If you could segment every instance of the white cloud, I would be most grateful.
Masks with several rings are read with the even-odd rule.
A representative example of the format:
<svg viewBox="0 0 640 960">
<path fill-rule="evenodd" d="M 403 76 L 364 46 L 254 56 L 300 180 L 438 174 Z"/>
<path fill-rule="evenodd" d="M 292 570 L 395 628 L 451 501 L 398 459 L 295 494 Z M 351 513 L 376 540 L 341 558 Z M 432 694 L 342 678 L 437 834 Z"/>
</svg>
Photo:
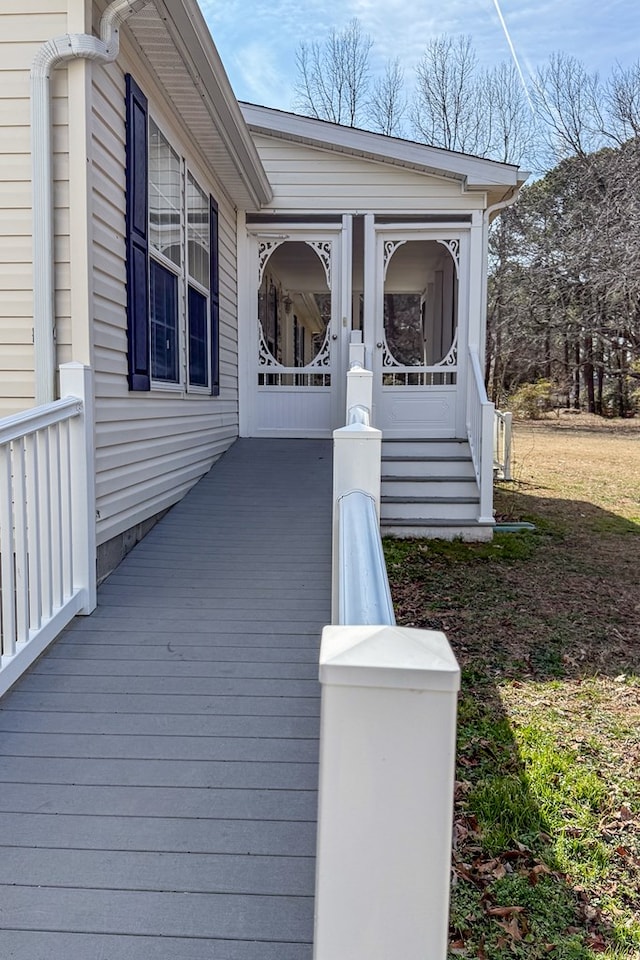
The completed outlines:
<svg viewBox="0 0 640 960">
<path fill-rule="evenodd" d="M 470 34 L 481 63 L 488 65 L 510 59 L 510 52 L 492 0 L 372 0 L 209 0 L 199 0 L 238 97 L 290 110 L 296 77 L 295 52 L 301 41 L 324 40 L 331 28 L 342 29 L 355 16 L 373 40 L 372 65 L 379 70 L 387 59 L 399 58 L 410 84 L 414 68 L 430 38 L 442 34 Z M 501 7 L 520 62 L 533 70 L 558 49 L 583 59 L 587 67 L 606 73 L 617 60 L 629 64 L 637 58 L 637 37 L 640 30 L 640 7 L 635 0 L 609 0 L 609 4 L 585 5 L 583 0 L 501 0 Z"/>
<path fill-rule="evenodd" d="M 274 106 L 287 110 L 291 110 L 292 89 L 289 77 L 282 71 L 281 64 L 269 42 L 256 40 L 239 47 L 233 54 L 233 61 L 237 75 L 241 81 L 241 90 L 236 91 L 240 97 L 262 105 Z"/>
</svg>

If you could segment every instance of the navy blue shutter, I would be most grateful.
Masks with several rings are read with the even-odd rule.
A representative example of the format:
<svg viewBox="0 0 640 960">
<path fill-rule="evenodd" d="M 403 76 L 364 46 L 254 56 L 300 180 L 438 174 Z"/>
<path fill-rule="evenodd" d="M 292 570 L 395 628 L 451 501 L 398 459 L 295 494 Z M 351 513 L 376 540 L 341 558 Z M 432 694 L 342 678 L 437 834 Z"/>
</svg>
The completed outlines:
<svg viewBox="0 0 640 960">
<path fill-rule="evenodd" d="M 212 381 L 211 392 L 213 396 L 218 396 L 220 392 L 219 362 L 219 254 L 218 205 L 214 199 L 210 196 L 210 248 L 211 252 L 210 269 L 211 334 L 211 375 Z"/>
<path fill-rule="evenodd" d="M 149 306 L 148 253 L 148 164 L 147 99 L 131 75 L 126 74 L 126 264 L 127 286 L 128 370 L 129 388 L 133 391 L 150 391 Z"/>
</svg>

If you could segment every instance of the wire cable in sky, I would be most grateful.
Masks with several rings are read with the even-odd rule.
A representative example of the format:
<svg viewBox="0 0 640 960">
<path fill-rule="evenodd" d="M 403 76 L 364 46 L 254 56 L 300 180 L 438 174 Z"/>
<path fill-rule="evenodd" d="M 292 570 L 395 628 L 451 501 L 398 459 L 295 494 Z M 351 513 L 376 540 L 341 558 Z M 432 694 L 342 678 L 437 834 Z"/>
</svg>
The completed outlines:
<svg viewBox="0 0 640 960">
<path fill-rule="evenodd" d="M 535 114 L 534 107 L 523 72 L 518 59 L 515 49 L 499 4 L 499 0 L 493 0 L 494 6 L 498 15 L 502 28 L 510 50 L 513 61 L 521 81 L 524 92 L 532 114 Z"/>
</svg>

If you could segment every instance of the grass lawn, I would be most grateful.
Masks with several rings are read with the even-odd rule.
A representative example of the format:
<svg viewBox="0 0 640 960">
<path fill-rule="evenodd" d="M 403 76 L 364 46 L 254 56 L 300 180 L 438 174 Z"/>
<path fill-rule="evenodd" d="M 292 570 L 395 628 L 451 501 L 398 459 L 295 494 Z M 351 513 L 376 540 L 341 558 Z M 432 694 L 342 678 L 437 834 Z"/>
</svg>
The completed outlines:
<svg viewBox="0 0 640 960">
<path fill-rule="evenodd" d="M 535 533 L 497 534 L 491 544 L 385 540 L 387 561 L 398 623 L 445 631 L 463 669 L 459 719 L 450 956 L 494 960 L 510 958 L 580 960 L 591 958 L 640 958 L 640 423 L 565 415 L 559 419 L 515 424 L 515 484 L 498 484 L 495 504 L 498 518 L 532 520 L 537 526 Z"/>
</svg>

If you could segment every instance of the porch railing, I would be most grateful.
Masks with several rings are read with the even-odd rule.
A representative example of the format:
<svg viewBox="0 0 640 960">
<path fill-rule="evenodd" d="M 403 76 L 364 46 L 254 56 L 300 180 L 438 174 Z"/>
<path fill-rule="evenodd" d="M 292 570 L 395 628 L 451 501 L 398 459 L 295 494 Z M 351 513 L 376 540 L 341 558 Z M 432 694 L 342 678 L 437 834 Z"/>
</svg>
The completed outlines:
<svg viewBox="0 0 640 960">
<path fill-rule="evenodd" d="M 391 958 L 445 960 L 447 945 L 455 748 L 456 702 L 460 671 L 444 634 L 396 626 L 379 531 L 381 433 L 370 425 L 372 374 L 355 364 L 348 373 L 346 426 L 334 432 L 333 624 L 323 630 L 320 666 L 322 690 L 314 959 L 327 960 L 345 956 L 357 960 L 387 960 Z"/>
<path fill-rule="evenodd" d="M 89 368 L 71 362 L 60 367 L 61 391 L 64 399 L 0 420 L 0 696 L 5 692 L 77 613 L 90 613 L 96 606 L 95 531 L 92 394 Z"/>
<path fill-rule="evenodd" d="M 494 471 L 499 479 L 507 481 L 513 481 L 511 465 L 512 457 L 512 413 L 496 409 L 494 423 Z"/>
<path fill-rule="evenodd" d="M 480 495 L 480 507 L 478 519 L 480 523 L 493 523 L 492 505 L 493 501 L 493 454 L 494 432 L 494 406 L 487 396 L 477 351 L 469 350 L 469 372 L 467 378 L 466 422 L 469 444 Z"/>
</svg>

